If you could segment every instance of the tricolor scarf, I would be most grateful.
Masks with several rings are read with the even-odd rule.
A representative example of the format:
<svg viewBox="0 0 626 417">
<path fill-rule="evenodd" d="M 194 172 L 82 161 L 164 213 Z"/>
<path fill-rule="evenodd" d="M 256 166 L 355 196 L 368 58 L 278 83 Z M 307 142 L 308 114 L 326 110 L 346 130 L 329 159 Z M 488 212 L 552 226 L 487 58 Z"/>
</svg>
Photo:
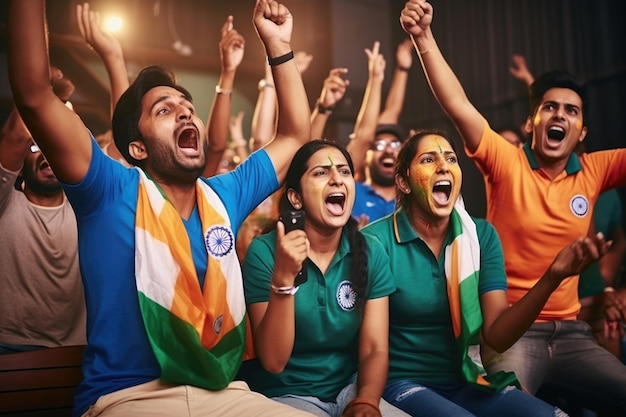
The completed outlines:
<svg viewBox="0 0 626 417">
<path fill-rule="evenodd" d="M 473 361 L 468 354 L 469 346 L 479 343 L 479 336 L 482 324 L 482 315 L 480 305 L 478 288 L 480 272 L 480 246 L 476 229 L 476 224 L 458 201 L 451 214 L 450 225 L 453 239 L 452 243 L 445 248 L 445 270 L 447 281 L 447 288 L 454 335 L 460 352 L 462 356 L 462 372 L 467 381 L 493 391 L 498 391 L 507 386 L 518 383 L 514 373 L 502 371 L 488 376 L 484 376 L 484 370 Z"/>
<path fill-rule="evenodd" d="M 135 232 L 135 273 L 140 309 L 151 346 L 161 368 L 161 379 L 172 383 L 192 385 L 212 390 L 221 390 L 232 381 L 241 364 L 246 336 L 246 312 L 241 272 L 234 245 L 235 241 L 226 209 L 214 191 L 201 179 L 196 182 L 197 203 L 208 259 L 203 291 L 201 290 L 191 253 L 191 246 L 184 224 L 177 211 L 161 192 L 160 188 L 138 167 L 140 173 Z"/>
</svg>

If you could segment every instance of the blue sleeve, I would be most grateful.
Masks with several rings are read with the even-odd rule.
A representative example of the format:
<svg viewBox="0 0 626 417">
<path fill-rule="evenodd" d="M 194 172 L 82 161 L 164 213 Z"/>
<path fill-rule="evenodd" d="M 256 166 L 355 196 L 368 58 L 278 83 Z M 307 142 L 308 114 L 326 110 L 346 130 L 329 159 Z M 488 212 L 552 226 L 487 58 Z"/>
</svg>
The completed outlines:
<svg viewBox="0 0 626 417">
<path fill-rule="evenodd" d="M 221 199 L 230 217 L 233 229 L 236 232 L 241 224 L 256 207 L 279 188 L 276 172 L 270 159 L 265 150 L 261 149 L 252 154 L 234 170 L 228 173 L 213 177 L 205 180 Z"/>
<path fill-rule="evenodd" d="M 130 191 L 128 184 L 134 180 L 138 186 L 138 172 L 134 169 L 128 168 L 104 154 L 91 134 L 92 142 L 92 156 L 87 174 L 83 180 L 76 184 L 62 184 L 77 216 L 82 217 L 99 213 L 105 211 L 119 199 L 121 195 L 126 194 Z"/>
<path fill-rule="evenodd" d="M 246 253 L 246 256 L 242 268 L 242 272 L 244 283 L 244 290 L 247 305 L 262 302 L 266 302 L 269 300 L 271 280 L 274 267 L 275 247 L 275 231 L 271 232 L 253 239 Z"/>
<path fill-rule="evenodd" d="M 481 259 L 479 283 L 479 294 L 481 295 L 494 290 L 506 290 L 506 275 L 504 265 L 504 257 L 499 237 L 494 227 L 489 223 L 480 219 L 474 219 L 477 227 L 477 231 L 480 247 L 480 255 Z"/>
</svg>

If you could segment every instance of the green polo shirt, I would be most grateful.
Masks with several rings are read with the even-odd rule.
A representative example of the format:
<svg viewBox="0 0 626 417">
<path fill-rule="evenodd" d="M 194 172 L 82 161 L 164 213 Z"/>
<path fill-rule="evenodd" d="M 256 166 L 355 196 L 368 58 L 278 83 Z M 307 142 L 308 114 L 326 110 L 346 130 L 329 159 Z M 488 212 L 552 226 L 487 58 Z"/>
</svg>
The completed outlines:
<svg viewBox="0 0 626 417">
<path fill-rule="evenodd" d="M 397 289 L 390 297 L 390 348 L 389 381 L 408 380 L 419 382 L 446 382 L 463 379 L 461 372 L 461 358 L 453 334 L 447 294 L 444 265 L 445 247 L 451 243 L 453 237 L 448 233 L 438 259 L 413 229 L 404 210 L 400 209 L 395 213 L 365 227 L 362 231 L 378 238 L 389 256 L 389 260 Z M 480 254 L 479 295 L 494 290 L 507 290 L 502 250 L 498 236 L 492 225 L 483 220 L 474 218 L 481 250 Z"/>
<path fill-rule="evenodd" d="M 307 261 L 308 281 L 302 285 L 295 295 L 295 341 L 292 354 L 284 370 L 279 374 L 272 374 L 258 367 L 247 380 L 251 388 L 270 397 L 280 396 L 288 394 L 317 397 L 323 401 L 333 401 L 340 390 L 350 383 L 358 365 L 358 338 L 362 311 L 355 309 L 350 284 L 350 265 L 352 256 L 348 239 L 344 230 L 337 251 L 324 276 L 313 262 Z M 243 268 L 245 296 L 248 305 L 268 301 L 275 256 L 275 231 L 254 239 L 247 252 Z M 368 280 L 367 299 L 374 299 L 387 296 L 395 290 L 387 255 L 378 241 L 371 237 L 365 236 L 368 247 Z"/>
<path fill-rule="evenodd" d="M 620 198 L 617 190 L 613 189 L 601 193 L 594 207 L 593 216 L 595 228 L 595 232 L 602 232 L 607 240 L 611 239 L 616 230 L 622 227 L 622 212 Z M 578 292 L 579 298 L 582 298 L 602 293 L 606 285 L 600 271 L 598 262 L 594 262 L 580 274 Z"/>
</svg>

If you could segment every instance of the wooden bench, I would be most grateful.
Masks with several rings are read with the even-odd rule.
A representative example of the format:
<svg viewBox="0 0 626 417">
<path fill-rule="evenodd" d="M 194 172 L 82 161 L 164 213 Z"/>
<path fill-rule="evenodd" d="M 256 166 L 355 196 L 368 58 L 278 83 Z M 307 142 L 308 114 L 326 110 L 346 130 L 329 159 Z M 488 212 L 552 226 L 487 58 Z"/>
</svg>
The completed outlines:
<svg viewBox="0 0 626 417">
<path fill-rule="evenodd" d="M 82 354 L 85 346 L 69 346 L 34 351 L 0 355 L 0 416 L 31 417 L 65 417 L 71 415 L 75 387 L 82 379 Z"/>
</svg>

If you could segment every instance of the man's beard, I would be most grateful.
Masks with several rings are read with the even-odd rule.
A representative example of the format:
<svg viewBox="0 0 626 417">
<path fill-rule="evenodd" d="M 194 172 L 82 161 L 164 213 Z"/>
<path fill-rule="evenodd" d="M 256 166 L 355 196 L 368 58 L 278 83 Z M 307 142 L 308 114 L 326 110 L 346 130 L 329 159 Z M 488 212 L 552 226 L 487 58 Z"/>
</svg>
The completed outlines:
<svg viewBox="0 0 626 417">
<path fill-rule="evenodd" d="M 395 185 L 395 180 L 394 176 L 389 177 L 381 174 L 377 167 L 372 167 L 370 170 L 371 183 L 382 186 L 387 187 Z"/>
</svg>

